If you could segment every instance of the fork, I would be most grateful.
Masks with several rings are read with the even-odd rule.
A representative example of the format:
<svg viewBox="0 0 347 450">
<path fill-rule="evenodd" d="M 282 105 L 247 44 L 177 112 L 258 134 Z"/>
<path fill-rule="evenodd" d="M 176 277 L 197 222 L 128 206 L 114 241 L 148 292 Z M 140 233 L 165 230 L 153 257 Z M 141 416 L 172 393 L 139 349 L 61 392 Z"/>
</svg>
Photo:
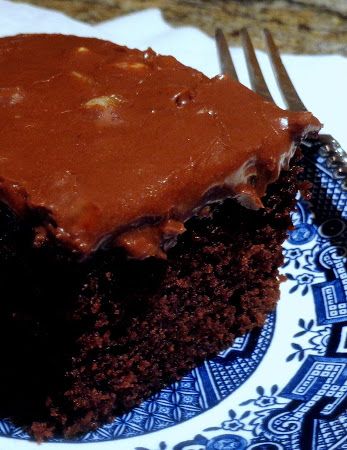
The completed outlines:
<svg viewBox="0 0 347 450">
<path fill-rule="evenodd" d="M 308 111 L 301 100 L 282 62 L 279 51 L 269 30 L 265 29 L 264 34 L 267 50 L 277 82 L 279 89 L 288 110 L 295 111 Z M 328 168 L 330 168 L 335 178 L 341 179 L 341 185 L 342 189 L 347 190 L 347 153 L 331 135 L 325 134 L 319 134 L 318 139 L 315 143 L 308 140 L 303 143 L 307 146 L 319 145 L 319 154 L 326 159 Z M 254 48 L 248 32 L 246 28 L 241 30 L 241 40 L 251 84 L 252 90 L 264 97 L 267 101 L 274 102 L 265 80 L 256 56 Z M 225 36 L 221 29 L 217 27 L 215 36 L 222 73 L 228 75 L 238 82 L 238 77 L 235 68 Z"/>
</svg>

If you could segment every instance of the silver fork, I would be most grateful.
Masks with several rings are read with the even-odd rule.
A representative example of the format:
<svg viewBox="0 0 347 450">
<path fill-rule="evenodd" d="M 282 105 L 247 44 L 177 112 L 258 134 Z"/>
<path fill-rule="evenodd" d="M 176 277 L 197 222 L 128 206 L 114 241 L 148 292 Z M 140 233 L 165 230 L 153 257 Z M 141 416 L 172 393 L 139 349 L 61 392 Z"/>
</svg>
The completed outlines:
<svg viewBox="0 0 347 450">
<path fill-rule="evenodd" d="M 307 110 L 295 89 L 283 64 L 277 47 L 269 30 L 265 29 L 264 34 L 268 53 L 277 82 L 279 89 L 288 109 L 292 111 L 307 111 Z M 319 134 L 318 139 L 319 151 L 320 155 L 326 158 L 327 165 L 332 171 L 334 177 L 342 180 L 341 187 L 347 191 L 347 153 L 331 135 L 323 134 Z M 263 96 L 266 100 L 274 102 L 263 75 L 257 59 L 256 54 L 247 29 L 241 29 L 241 39 L 246 61 L 252 88 L 255 92 Z M 216 41 L 222 73 L 228 75 L 233 79 L 238 80 L 237 74 L 232 59 L 224 33 L 220 28 L 216 28 Z M 305 144 L 309 146 L 317 145 L 317 142 L 313 143 L 308 140 Z"/>
</svg>

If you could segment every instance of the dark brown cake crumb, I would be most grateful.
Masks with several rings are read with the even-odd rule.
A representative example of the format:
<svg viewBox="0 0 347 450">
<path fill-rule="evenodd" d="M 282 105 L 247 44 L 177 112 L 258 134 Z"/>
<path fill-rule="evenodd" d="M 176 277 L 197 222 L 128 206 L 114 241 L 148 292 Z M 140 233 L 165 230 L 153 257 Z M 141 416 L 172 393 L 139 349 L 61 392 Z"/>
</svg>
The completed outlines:
<svg viewBox="0 0 347 450">
<path fill-rule="evenodd" d="M 99 252 L 89 261 L 77 264 L 72 254 L 49 243 L 38 247 L 32 245 L 35 238 L 31 227 L 19 222 L 3 207 L 1 218 L 0 264 L 3 292 L 1 304 L 1 324 L 0 339 L 7 344 L 2 359 L 4 366 L 0 376 L 1 417 L 11 417 L 15 423 L 22 425 L 40 442 L 56 435 L 70 437 L 94 429 L 134 406 L 167 384 L 178 379 L 206 358 L 212 357 L 232 342 L 234 337 L 263 324 L 267 314 L 274 308 L 279 296 L 279 267 L 283 261 L 281 245 L 291 224 L 290 217 L 298 187 L 297 175 L 300 170 L 297 163 L 292 162 L 291 170 L 282 172 L 280 179 L 269 188 L 262 211 L 247 210 L 232 199 L 211 208 L 211 214 L 191 219 L 186 225 L 187 229 L 174 248 L 169 251 L 167 261 L 152 258 L 141 261 L 127 259 L 121 250 Z"/>
<path fill-rule="evenodd" d="M 31 432 L 33 436 L 37 441 L 39 443 L 40 443 L 53 437 L 54 436 L 53 427 L 48 426 L 48 424 L 43 422 L 33 422 L 31 426 Z"/>
</svg>

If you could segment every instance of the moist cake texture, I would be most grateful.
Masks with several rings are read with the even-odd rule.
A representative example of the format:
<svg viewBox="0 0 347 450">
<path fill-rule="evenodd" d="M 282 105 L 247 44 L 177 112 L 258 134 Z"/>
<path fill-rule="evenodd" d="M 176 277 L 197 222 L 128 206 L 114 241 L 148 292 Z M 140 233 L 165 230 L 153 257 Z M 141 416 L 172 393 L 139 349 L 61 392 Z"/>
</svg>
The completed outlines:
<svg viewBox="0 0 347 450">
<path fill-rule="evenodd" d="M 0 380 L 2 402 L 0 414 L 24 425 L 39 441 L 54 435 L 72 436 L 93 429 L 131 407 L 230 344 L 235 336 L 263 324 L 267 313 L 272 310 L 279 296 L 278 268 L 282 263 L 281 245 L 286 236 L 298 186 L 299 142 L 309 133 L 318 131 L 321 125 L 311 114 L 283 111 L 227 77 L 208 78 L 170 57 L 128 49 L 105 41 L 61 35 L 23 35 L 0 39 L 0 194 L 1 208 L 0 273 L 3 293 L 0 305 L 1 339 L 10 342 L 4 356 L 5 367 Z"/>
</svg>

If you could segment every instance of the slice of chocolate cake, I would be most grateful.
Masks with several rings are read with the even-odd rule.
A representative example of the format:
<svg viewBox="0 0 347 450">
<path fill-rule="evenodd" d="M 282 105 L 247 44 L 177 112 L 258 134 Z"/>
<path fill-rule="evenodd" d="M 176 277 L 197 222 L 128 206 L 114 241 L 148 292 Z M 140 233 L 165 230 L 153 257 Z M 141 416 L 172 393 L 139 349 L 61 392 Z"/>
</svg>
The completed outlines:
<svg viewBox="0 0 347 450">
<path fill-rule="evenodd" d="M 2 360 L 5 367 L 0 376 L 1 396 L 0 414 L 26 426 L 39 441 L 58 433 L 70 437 L 94 428 L 131 407 L 230 344 L 234 336 L 261 325 L 279 298 L 278 268 L 282 263 L 281 246 L 287 232 L 298 186 L 299 159 L 298 146 L 306 134 L 319 131 L 320 123 L 309 113 L 285 112 L 224 75 L 211 79 L 169 57 L 130 49 L 100 40 L 58 35 L 22 35 L 0 39 L 0 133 L 1 266 L 0 339 L 10 343 Z"/>
</svg>

